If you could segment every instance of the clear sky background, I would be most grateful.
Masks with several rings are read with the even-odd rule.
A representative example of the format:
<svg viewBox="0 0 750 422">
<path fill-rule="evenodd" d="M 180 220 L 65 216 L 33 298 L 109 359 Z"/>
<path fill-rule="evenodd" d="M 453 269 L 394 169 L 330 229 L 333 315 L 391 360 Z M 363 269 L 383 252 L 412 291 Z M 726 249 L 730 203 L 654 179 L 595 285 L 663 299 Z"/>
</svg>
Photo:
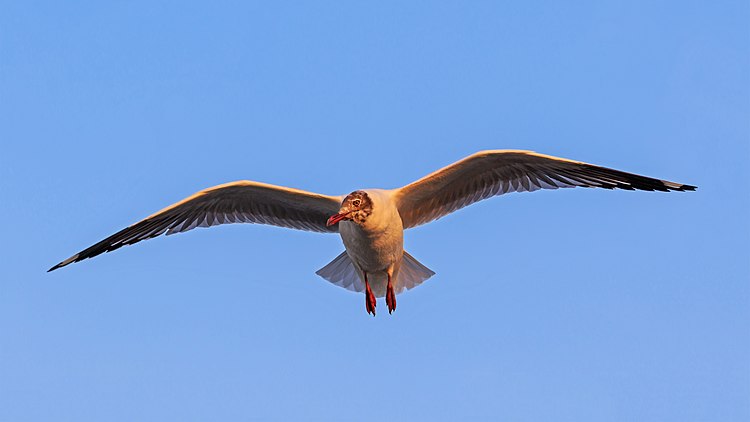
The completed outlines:
<svg viewBox="0 0 750 422">
<path fill-rule="evenodd" d="M 748 1 L 416 2 L 64 2 L 4 1 L 0 15 L 0 143 L 0 419 L 4 421 L 375 420 L 750 421 L 750 40 Z M 512 194 L 488 200 L 406 233 L 406 249 L 438 274 L 423 285 L 398 297 L 398 311 L 389 317 L 381 300 L 376 319 L 365 313 L 363 296 L 335 287 L 313 273 L 344 250 L 339 237 L 251 225 L 228 225 L 145 242 L 47 274 L 48 267 L 155 211 L 208 186 L 246 178 L 330 194 L 344 194 L 361 187 L 398 187 L 480 149 L 529 149 L 699 186 L 696 193 L 654 193 L 581 189 Z"/>
</svg>

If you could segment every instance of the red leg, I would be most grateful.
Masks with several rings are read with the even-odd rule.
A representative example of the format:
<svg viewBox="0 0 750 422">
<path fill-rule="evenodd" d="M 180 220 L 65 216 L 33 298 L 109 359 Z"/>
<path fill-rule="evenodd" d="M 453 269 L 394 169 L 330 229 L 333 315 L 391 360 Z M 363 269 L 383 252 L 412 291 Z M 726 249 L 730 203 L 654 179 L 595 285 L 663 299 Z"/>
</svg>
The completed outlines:
<svg viewBox="0 0 750 422">
<path fill-rule="evenodd" d="M 386 302 L 388 309 L 390 315 L 396 308 L 396 301 L 395 292 L 391 280 L 391 276 L 389 273 L 388 278 L 386 297 Z"/>
<path fill-rule="evenodd" d="M 365 293 L 366 297 L 366 308 L 368 313 L 375 316 L 376 299 L 374 294 L 371 289 L 369 282 L 367 278 L 367 273 L 363 271 L 364 275 L 364 279 L 366 289 Z"/>
</svg>

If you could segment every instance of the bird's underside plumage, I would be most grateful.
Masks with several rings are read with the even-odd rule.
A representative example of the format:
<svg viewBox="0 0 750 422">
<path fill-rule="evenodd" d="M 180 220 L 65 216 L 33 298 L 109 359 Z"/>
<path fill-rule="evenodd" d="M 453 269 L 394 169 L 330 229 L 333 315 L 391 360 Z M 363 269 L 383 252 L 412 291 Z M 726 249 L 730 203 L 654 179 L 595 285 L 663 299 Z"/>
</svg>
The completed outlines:
<svg viewBox="0 0 750 422">
<path fill-rule="evenodd" d="M 359 277 L 352 261 L 345 250 L 332 261 L 315 273 L 333 284 L 355 292 L 365 292 L 365 286 L 363 280 Z M 403 262 L 400 269 L 396 283 L 395 293 L 399 294 L 406 290 L 409 290 L 417 286 L 435 274 L 434 272 L 419 262 L 407 252 L 403 251 Z M 386 285 L 373 288 L 376 297 L 384 297 L 386 292 Z"/>
<path fill-rule="evenodd" d="M 372 269 L 382 264 L 381 275 L 392 274 L 395 294 L 413 287 L 435 274 L 402 250 L 402 230 L 432 221 L 478 201 L 505 193 L 576 187 L 655 191 L 692 191 L 697 187 L 657 179 L 571 160 L 520 150 L 496 150 L 476 153 L 399 189 L 355 191 L 348 196 L 330 196 L 250 181 L 240 181 L 217 186 L 199 192 L 156 213 L 114 234 L 52 267 L 49 271 L 129 245 L 165 234 L 169 235 L 203 227 L 232 223 L 257 223 L 324 233 L 339 233 L 339 221 L 345 221 L 352 229 L 340 233 L 348 250 L 316 273 L 334 284 L 356 291 L 368 291 L 365 267 Z M 379 254 L 377 247 L 381 243 L 391 245 L 389 253 Z M 395 295 L 387 298 L 389 310 L 395 309 Z M 373 253 L 379 257 L 371 260 Z"/>
</svg>

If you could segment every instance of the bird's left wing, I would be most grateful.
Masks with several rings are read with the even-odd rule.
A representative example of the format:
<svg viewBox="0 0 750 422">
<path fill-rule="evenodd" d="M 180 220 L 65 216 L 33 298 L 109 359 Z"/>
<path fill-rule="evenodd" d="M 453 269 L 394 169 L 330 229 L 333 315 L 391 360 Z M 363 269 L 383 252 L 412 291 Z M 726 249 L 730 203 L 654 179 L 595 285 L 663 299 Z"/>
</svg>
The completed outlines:
<svg viewBox="0 0 750 422">
<path fill-rule="evenodd" d="M 392 191 L 405 228 L 413 227 L 439 218 L 475 202 L 504 193 L 575 187 L 595 187 L 611 189 L 658 191 L 695 191 L 695 186 L 680 184 L 557 157 L 519 150 L 490 150 L 476 153 L 399 189 Z"/>
<path fill-rule="evenodd" d="M 116 233 L 52 267 L 49 271 L 141 241 L 159 236 L 165 233 L 169 235 L 190 230 L 196 227 L 207 227 L 215 225 L 241 222 L 272 225 L 302 230 L 321 232 L 336 232 L 338 226 L 326 226 L 327 219 L 338 211 L 343 197 L 321 195 L 309 192 L 278 186 L 249 181 L 238 181 L 213 187 L 197 193 L 158 212 Z"/>
</svg>

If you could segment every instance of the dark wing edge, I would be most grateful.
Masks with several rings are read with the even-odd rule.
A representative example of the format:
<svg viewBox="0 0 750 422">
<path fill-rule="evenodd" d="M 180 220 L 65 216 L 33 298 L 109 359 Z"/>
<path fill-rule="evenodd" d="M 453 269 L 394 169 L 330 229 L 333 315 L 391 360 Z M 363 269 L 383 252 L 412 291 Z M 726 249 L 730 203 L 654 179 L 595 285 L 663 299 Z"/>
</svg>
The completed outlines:
<svg viewBox="0 0 750 422">
<path fill-rule="evenodd" d="M 267 224 L 276 226 L 323 233 L 338 232 L 337 226 L 326 227 L 327 219 L 338 211 L 342 197 L 322 195 L 304 191 L 251 181 L 237 181 L 208 188 L 170 206 L 112 235 L 50 268 L 47 272 L 144 240 L 160 236 L 165 233 L 169 235 L 187 231 L 197 227 L 208 227 L 221 224 L 240 223 Z"/>
<path fill-rule="evenodd" d="M 399 189 L 394 193 L 405 230 L 437 219 L 480 200 L 510 192 L 517 192 L 576 187 L 653 191 L 694 191 L 698 187 L 648 177 L 572 160 L 521 150 L 492 150 L 478 152 Z"/>
</svg>

